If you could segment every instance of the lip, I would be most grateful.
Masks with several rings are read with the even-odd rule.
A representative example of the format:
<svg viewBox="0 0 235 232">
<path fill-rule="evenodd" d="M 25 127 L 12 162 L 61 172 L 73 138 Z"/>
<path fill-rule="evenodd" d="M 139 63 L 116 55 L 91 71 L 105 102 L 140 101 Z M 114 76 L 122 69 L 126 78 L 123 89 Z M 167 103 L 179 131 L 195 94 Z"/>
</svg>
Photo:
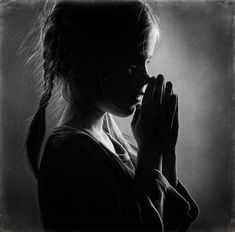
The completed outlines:
<svg viewBox="0 0 235 232">
<path fill-rule="evenodd" d="M 133 97 L 131 101 L 133 103 L 131 104 L 136 104 L 141 102 L 142 100 L 142 98 L 143 94 L 138 94 L 137 96 Z"/>
<path fill-rule="evenodd" d="M 136 104 L 141 102 L 143 98 L 144 94 L 144 92 L 145 91 L 141 90 L 135 94 L 130 100 L 131 104 Z"/>
<path fill-rule="evenodd" d="M 137 99 L 138 98 L 142 98 L 144 96 L 144 92 L 142 91 L 139 92 L 135 95 Z"/>
</svg>

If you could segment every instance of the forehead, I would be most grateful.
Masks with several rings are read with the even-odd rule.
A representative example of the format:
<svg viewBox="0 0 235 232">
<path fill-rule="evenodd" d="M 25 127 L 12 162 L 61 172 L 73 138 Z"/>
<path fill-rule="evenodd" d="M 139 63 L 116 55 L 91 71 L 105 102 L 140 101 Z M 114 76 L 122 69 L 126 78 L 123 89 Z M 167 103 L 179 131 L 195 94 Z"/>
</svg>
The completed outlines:
<svg viewBox="0 0 235 232">
<path fill-rule="evenodd" d="M 129 58 L 135 59 L 139 59 L 141 60 L 146 59 L 153 56 L 155 45 L 158 38 L 158 29 L 155 27 L 153 27 L 150 31 L 147 39 L 138 46 L 135 46 L 132 50 L 128 50 L 127 48 L 126 57 Z"/>
<path fill-rule="evenodd" d="M 147 46 L 145 50 L 146 50 L 146 53 L 147 57 L 153 56 L 153 54 L 155 46 L 158 36 L 158 29 L 155 27 L 153 27 L 149 34 L 148 42 Z"/>
<path fill-rule="evenodd" d="M 156 41 L 158 37 L 158 30 L 157 28 L 153 26 L 149 32 L 147 38 L 142 37 L 141 40 L 139 38 L 138 42 L 135 40 L 128 41 L 128 39 L 124 42 L 116 41 L 112 41 L 112 46 L 111 44 L 110 49 L 104 49 L 108 51 L 106 52 L 108 53 L 99 53 L 99 56 L 102 56 L 105 65 L 109 64 L 110 66 L 121 64 L 119 65 L 126 64 L 132 62 L 138 62 L 142 63 L 144 61 L 148 58 L 153 56 Z M 110 42 L 109 40 L 108 45 Z"/>
</svg>

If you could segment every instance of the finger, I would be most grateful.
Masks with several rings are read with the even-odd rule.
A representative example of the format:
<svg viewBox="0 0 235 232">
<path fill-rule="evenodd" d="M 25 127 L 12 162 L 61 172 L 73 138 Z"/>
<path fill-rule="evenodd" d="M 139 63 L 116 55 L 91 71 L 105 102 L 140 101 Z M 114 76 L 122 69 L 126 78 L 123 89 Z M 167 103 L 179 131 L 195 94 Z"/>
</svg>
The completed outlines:
<svg viewBox="0 0 235 232">
<path fill-rule="evenodd" d="M 153 93 L 155 86 L 156 82 L 156 78 L 154 77 L 155 76 L 151 77 L 147 86 L 142 102 L 142 108 L 141 113 L 147 112 L 146 111 L 150 106 L 150 105 L 152 102 Z"/>
<path fill-rule="evenodd" d="M 166 105 L 167 104 L 169 104 L 170 97 L 173 93 L 173 86 L 172 82 L 167 82 L 166 84 L 164 97 L 163 98 L 162 103 Z"/>
<path fill-rule="evenodd" d="M 173 93 L 173 86 L 172 82 L 168 81 L 166 84 L 165 93 L 165 95 L 169 96 L 170 95 Z"/>
<path fill-rule="evenodd" d="M 176 110 L 177 104 L 177 96 L 174 94 L 173 93 L 170 97 L 170 100 L 168 106 L 166 121 L 167 125 L 168 128 L 172 128 L 173 124 L 173 121 Z"/>
<path fill-rule="evenodd" d="M 156 86 L 154 90 L 153 97 L 155 105 L 156 103 L 156 105 L 158 109 L 161 104 L 164 94 L 164 79 L 163 75 L 159 74 L 161 75 L 158 75 L 156 82 Z"/>
<path fill-rule="evenodd" d="M 136 123 L 140 115 L 141 106 L 139 103 L 137 106 L 136 104 L 135 114 L 134 112 L 133 118 L 131 122 L 131 127 L 134 128 L 135 128 Z"/>
<path fill-rule="evenodd" d="M 171 148 L 173 148 L 174 149 L 176 145 L 177 141 L 179 128 L 178 113 L 178 100 L 177 103 L 175 104 L 177 104 L 174 116 L 172 129 L 171 134 L 171 138 L 169 143 Z"/>
</svg>

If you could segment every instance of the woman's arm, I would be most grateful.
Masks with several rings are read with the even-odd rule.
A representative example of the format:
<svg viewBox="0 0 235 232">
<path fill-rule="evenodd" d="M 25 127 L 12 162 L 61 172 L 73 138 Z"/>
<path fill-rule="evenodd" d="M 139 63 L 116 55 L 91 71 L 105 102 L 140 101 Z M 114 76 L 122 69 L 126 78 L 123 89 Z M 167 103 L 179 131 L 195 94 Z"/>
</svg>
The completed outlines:
<svg viewBox="0 0 235 232">
<path fill-rule="evenodd" d="M 136 111 L 132 121 L 132 129 L 138 145 L 137 171 L 138 173 L 138 168 L 142 174 L 136 176 L 138 180 L 136 180 L 138 191 L 143 195 L 147 194 L 160 215 L 163 222 L 164 230 L 168 231 L 168 229 L 180 231 L 186 231 L 191 222 L 195 219 L 198 213 L 198 207 L 188 193 L 186 200 L 183 189 L 186 190 L 177 180 L 175 148 L 177 140 L 179 124 L 178 121 L 178 104 L 176 96 L 173 94 L 171 82 L 167 82 L 166 87 L 164 84 L 164 79 L 161 75 L 156 78 L 151 78 L 146 90 L 141 108 L 139 107 Z"/>
<path fill-rule="evenodd" d="M 138 105 L 136 106 L 136 110 L 133 119 L 131 123 L 131 127 L 138 146 L 137 166 L 140 167 L 156 169 L 162 172 L 162 159 L 163 153 L 169 149 L 170 139 L 172 131 L 172 127 L 174 116 L 177 106 L 177 97 L 172 92 L 172 84 L 169 82 L 167 82 L 165 91 L 164 77 L 160 74 L 157 78 L 153 77 L 150 80 L 145 92 L 142 104 L 142 106 Z"/>
<path fill-rule="evenodd" d="M 166 177 L 169 182 L 174 188 L 177 186 L 178 182 L 177 172 L 176 155 L 176 147 L 178 136 L 179 127 L 178 112 L 178 103 L 177 103 L 175 112 L 173 120 L 173 123 L 169 139 L 168 149 L 164 152 L 163 157 L 162 171 L 164 176 Z M 169 85 L 168 86 L 168 91 L 166 91 L 166 98 L 170 98 L 167 95 L 171 94 L 173 92 L 172 88 L 172 84 L 171 84 Z"/>
<path fill-rule="evenodd" d="M 176 231 L 183 232 L 187 230 L 190 225 L 197 217 L 199 213 L 199 209 L 197 205 L 181 182 L 179 180 L 176 187 L 174 188 L 170 185 L 167 179 L 158 170 L 146 169 L 138 170 L 137 168 L 135 179 L 135 188 L 140 200 L 140 207 L 144 212 L 146 211 L 145 207 L 147 200 L 143 201 L 143 198 L 147 198 L 152 203 L 148 204 L 153 206 L 158 213 L 159 218 L 162 225 L 162 230 L 154 230 L 157 231 Z M 146 228 L 154 228 L 154 223 L 158 220 L 147 220 L 143 222 Z M 142 218 L 145 219 L 144 215 Z M 150 219 L 152 217 L 148 216 Z"/>
<path fill-rule="evenodd" d="M 176 157 L 176 153 L 175 149 L 171 149 L 167 151 L 163 156 L 162 172 L 163 174 L 171 185 L 171 186 L 175 188 L 177 186 L 178 182 L 177 170 Z"/>
</svg>

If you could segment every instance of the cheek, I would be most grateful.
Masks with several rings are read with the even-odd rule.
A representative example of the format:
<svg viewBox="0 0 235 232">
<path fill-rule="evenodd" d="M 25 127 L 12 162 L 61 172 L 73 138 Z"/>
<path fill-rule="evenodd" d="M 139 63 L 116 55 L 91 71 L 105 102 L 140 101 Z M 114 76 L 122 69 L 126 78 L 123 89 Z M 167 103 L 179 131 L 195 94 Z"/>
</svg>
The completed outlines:
<svg viewBox="0 0 235 232">
<path fill-rule="evenodd" d="M 133 81 L 131 77 L 127 75 L 121 75 L 123 76 L 118 75 L 109 83 L 107 82 L 106 88 L 106 92 L 109 92 L 109 95 L 112 96 L 113 99 L 121 100 L 125 101 L 124 100 L 130 96 L 133 91 L 133 87 L 134 85 Z"/>
</svg>

